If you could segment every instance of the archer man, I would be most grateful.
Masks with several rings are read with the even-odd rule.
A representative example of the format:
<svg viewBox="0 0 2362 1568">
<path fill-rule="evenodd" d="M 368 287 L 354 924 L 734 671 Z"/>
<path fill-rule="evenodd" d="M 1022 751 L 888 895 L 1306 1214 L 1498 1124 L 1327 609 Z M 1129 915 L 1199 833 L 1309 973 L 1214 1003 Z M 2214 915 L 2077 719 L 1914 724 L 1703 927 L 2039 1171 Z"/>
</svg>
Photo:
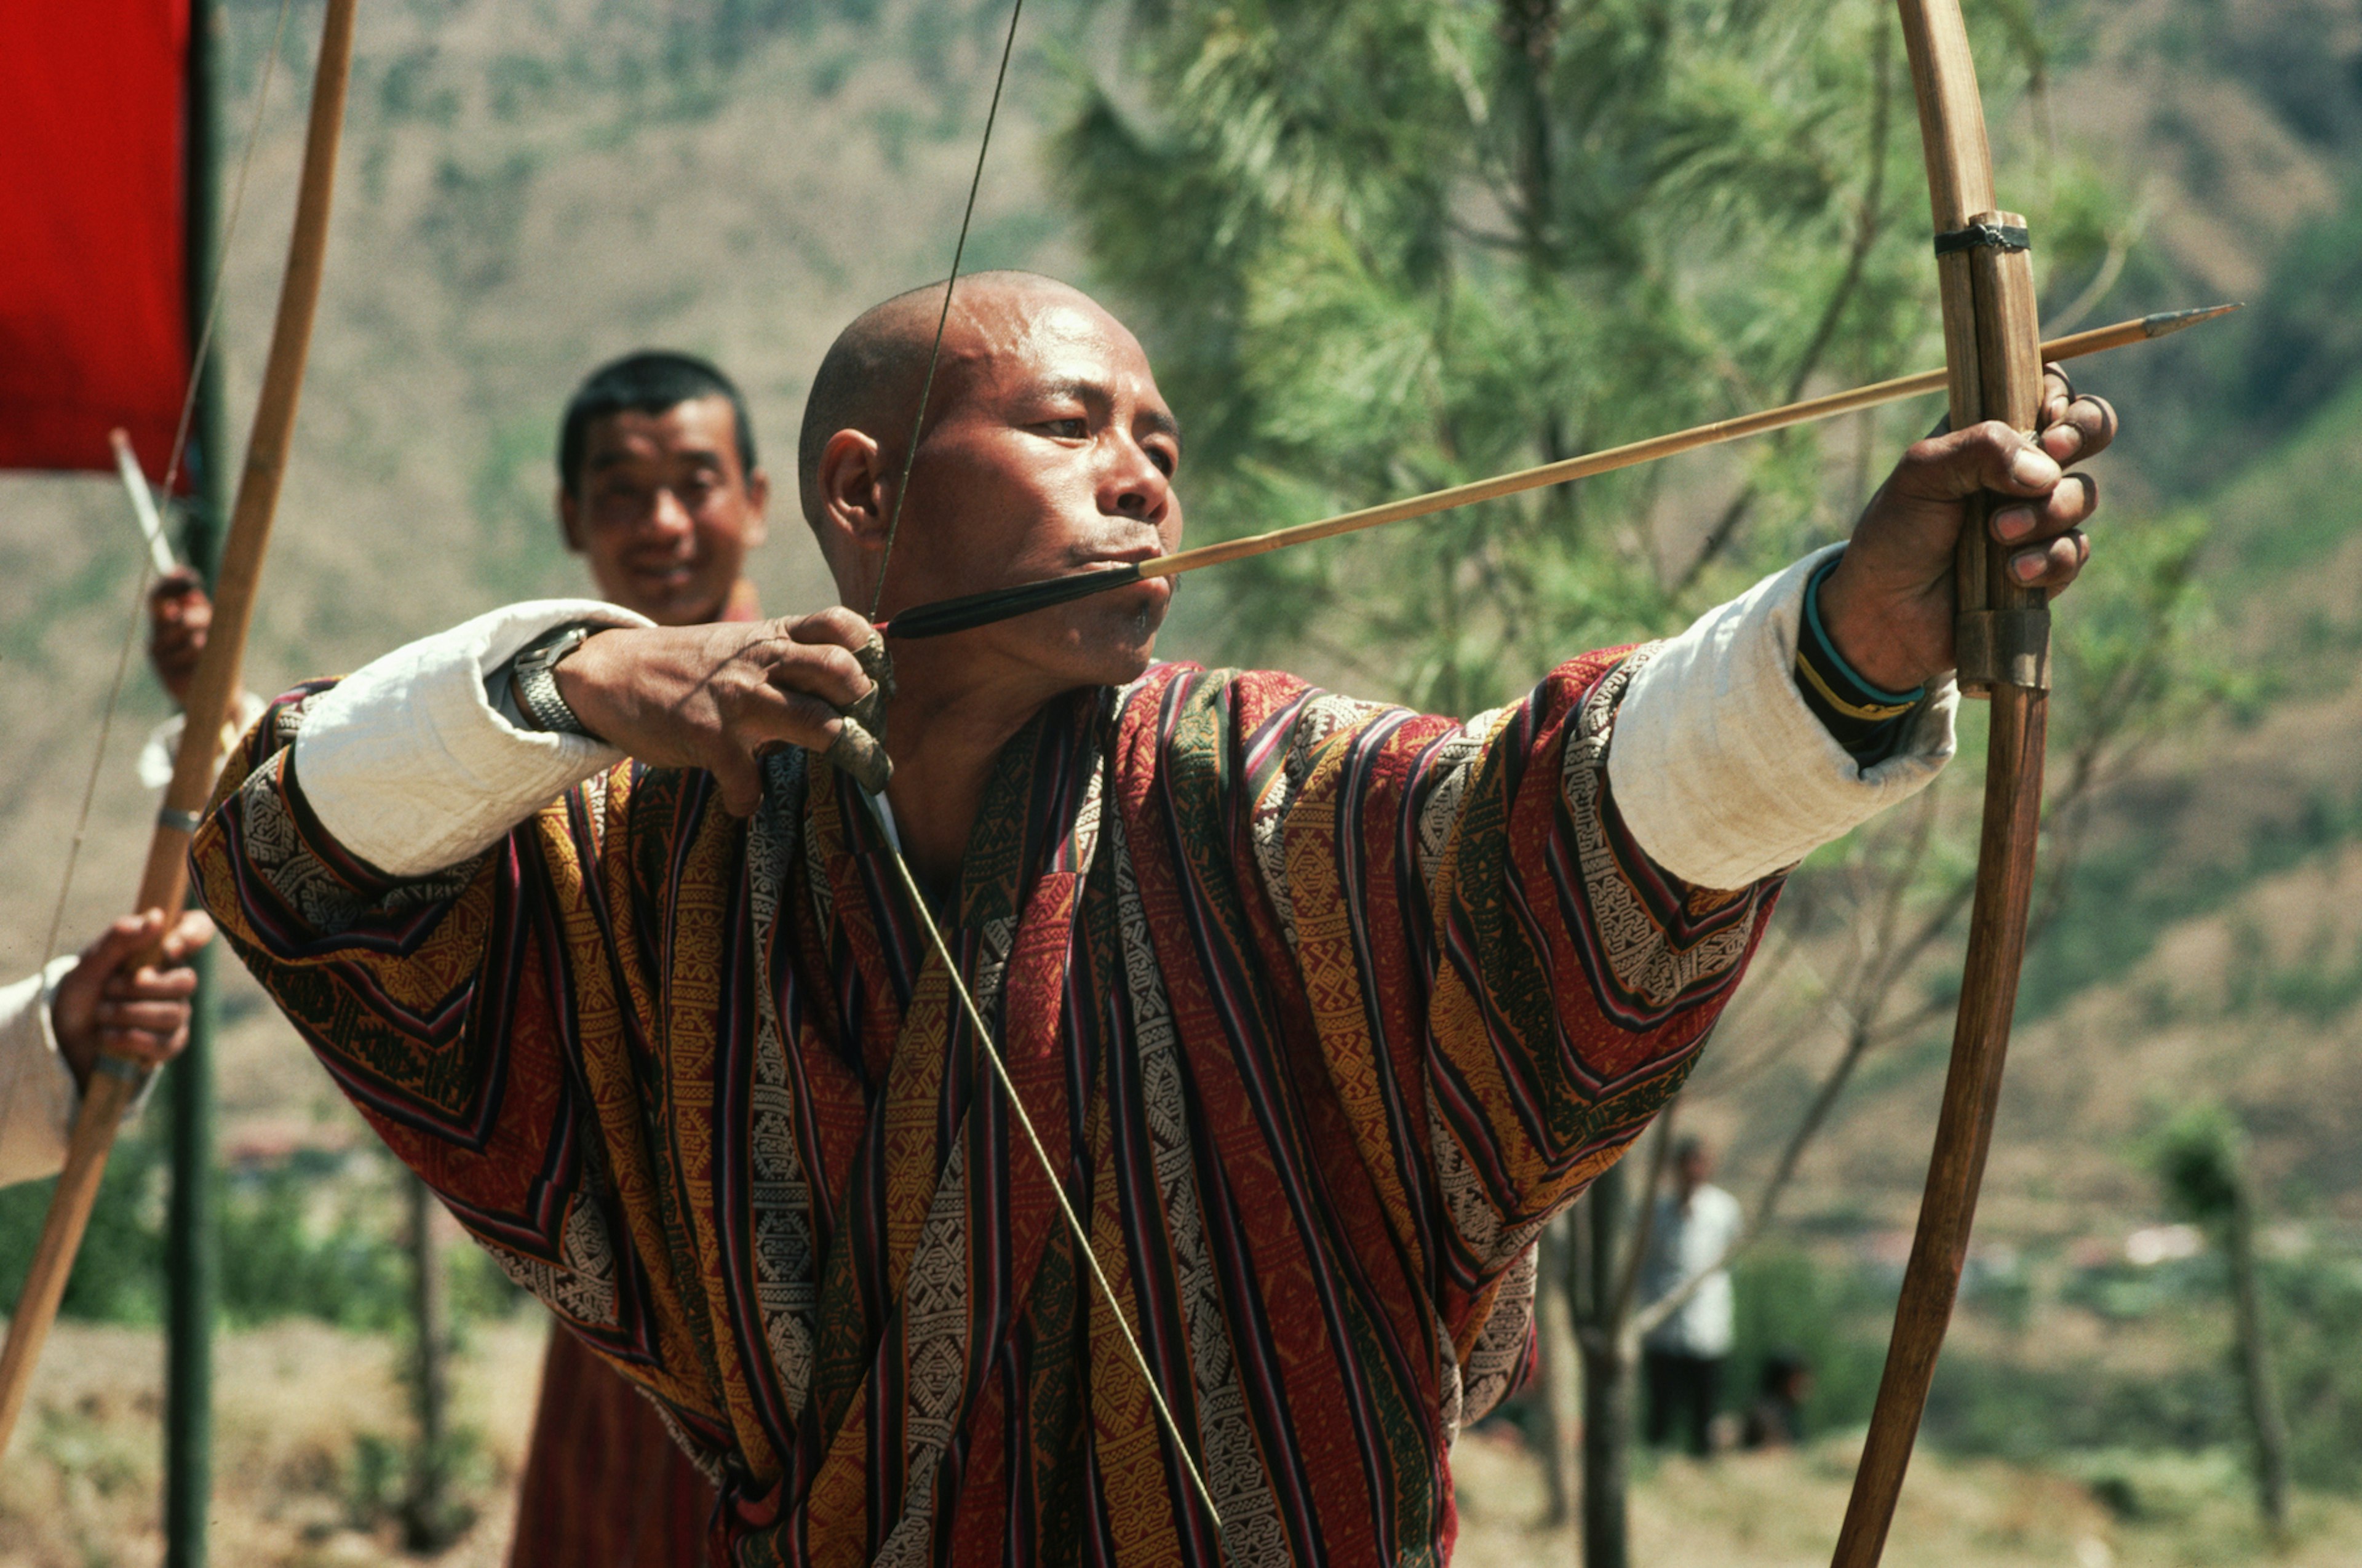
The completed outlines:
<svg viewBox="0 0 2362 1568">
<path fill-rule="evenodd" d="M 648 1396 L 721 1485 L 717 1562 L 1437 1562 L 1454 1536 L 1450 1444 L 1520 1373 L 1530 1340 L 1530 1242 L 1676 1092 L 1799 858 L 1925 785 L 1952 752 L 1950 560 L 1967 495 L 2017 497 L 1992 518 L 2020 581 L 2065 588 L 2083 565 L 2094 488 L 2060 469 L 2107 446 L 2114 415 L 2053 376 L 2037 441 L 1989 424 L 1913 446 L 1843 548 L 1804 559 L 1664 643 L 1574 657 L 1513 705 L 1462 722 L 1331 696 L 1288 676 L 1153 662 L 1170 586 L 1158 580 L 937 640 L 898 642 L 884 732 L 893 778 L 877 805 L 821 758 L 867 691 L 861 613 L 670 629 L 590 601 L 513 605 L 280 699 L 248 740 L 193 851 L 198 888 L 223 930 L 375 1126 L 503 1265 Z M 1081 293 L 1030 275 L 959 279 L 916 453 L 908 452 L 944 285 L 899 296 L 848 326 L 817 372 L 799 449 L 801 502 L 846 605 L 898 608 L 1170 552 L 1181 540 L 1180 432 L 1131 334 Z M 913 868 L 1220 1517 L 1210 1517 L 904 892 L 897 856 Z"/>
</svg>

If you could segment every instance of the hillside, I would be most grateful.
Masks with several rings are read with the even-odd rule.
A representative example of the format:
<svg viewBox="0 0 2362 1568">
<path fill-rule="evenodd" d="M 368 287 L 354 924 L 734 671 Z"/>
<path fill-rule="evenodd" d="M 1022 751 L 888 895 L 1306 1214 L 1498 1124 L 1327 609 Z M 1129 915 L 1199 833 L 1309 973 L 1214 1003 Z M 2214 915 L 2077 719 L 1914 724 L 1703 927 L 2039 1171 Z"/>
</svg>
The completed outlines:
<svg viewBox="0 0 2362 1568">
<path fill-rule="evenodd" d="M 944 272 L 956 232 L 1004 15 L 996 6 L 850 7 L 826 21 L 778 7 L 738 35 L 570 0 L 548 5 L 411 3 L 367 6 L 360 19 L 326 291 L 247 673 L 259 690 L 354 667 L 392 645 L 507 600 L 580 592 L 585 577 L 561 548 L 550 510 L 557 417 L 575 381 L 602 359 L 653 343 L 712 355 L 745 386 L 763 454 L 783 480 L 768 542 L 750 566 L 767 603 L 781 611 L 833 598 L 793 504 L 793 434 L 808 371 L 843 324 L 877 298 Z M 134 584 L 137 538 L 118 489 L 96 478 L 0 476 L 0 972 L 22 973 L 40 957 Z M 318 7 L 296 5 L 227 264 L 223 361 L 238 440 L 255 393 L 286 241 Z M 1074 271 L 1036 168 L 1040 117 L 1057 78 L 1037 50 L 1015 72 L 969 246 L 968 263 Z M 105 763 L 61 944 L 114 914 L 136 880 L 149 808 L 130 771 L 140 738 L 166 709 L 137 667 Z M 251 1120 L 267 1144 L 283 1143 L 290 1116 L 350 1129 L 288 1032 L 255 1012 L 259 999 L 236 977 L 237 1031 L 223 1062 L 231 1140 Z M 227 7 L 231 93 L 222 138 L 236 157 L 278 7 L 243 0 Z"/>
</svg>

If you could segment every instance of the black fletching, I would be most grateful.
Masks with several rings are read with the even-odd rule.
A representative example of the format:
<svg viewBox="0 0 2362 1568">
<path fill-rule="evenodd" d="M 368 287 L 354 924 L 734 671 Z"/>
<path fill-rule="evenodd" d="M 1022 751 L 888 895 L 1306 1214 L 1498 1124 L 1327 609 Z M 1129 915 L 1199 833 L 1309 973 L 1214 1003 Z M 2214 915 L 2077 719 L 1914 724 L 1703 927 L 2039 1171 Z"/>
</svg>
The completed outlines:
<svg viewBox="0 0 2362 1568">
<path fill-rule="evenodd" d="M 946 635 L 985 625 L 1130 584 L 1141 580 L 1138 565 L 1129 563 L 1107 569 L 1098 569 L 1018 586 L 950 598 L 901 612 L 886 624 L 885 634 L 894 638 L 913 639 Z"/>
</svg>

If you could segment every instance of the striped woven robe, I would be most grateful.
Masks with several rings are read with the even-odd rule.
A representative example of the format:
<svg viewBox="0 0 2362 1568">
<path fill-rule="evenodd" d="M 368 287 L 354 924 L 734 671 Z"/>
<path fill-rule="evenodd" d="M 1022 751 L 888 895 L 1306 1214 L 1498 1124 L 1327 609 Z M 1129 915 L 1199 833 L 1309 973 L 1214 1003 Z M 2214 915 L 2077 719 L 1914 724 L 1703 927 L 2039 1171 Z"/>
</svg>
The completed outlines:
<svg viewBox="0 0 2362 1568">
<path fill-rule="evenodd" d="M 454 867 L 401 879 L 374 869 L 323 828 L 290 761 L 332 682 L 281 697 L 248 739 L 193 852 L 196 889 L 228 938 L 377 1130 L 513 1277 L 647 1394 L 723 1488 L 716 1560 L 741 1562 L 1438 1562 L 1454 1534 L 1448 1450 L 1459 1424 L 1499 1398 L 1529 1356 L 1532 1241 L 1677 1090 L 1771 912 L 1779 874 L 1726 892 L 1686 884 L 1651 862 L 1628 832 L 1605 767 L 1622 695 L 1649 652 L 1576 658 L 1517 703 L 1464 723 L 1332 697 L 1287 676 L 1159 665 L 1128 690 L 1080 691 L 1050 705 L 1004 751 L 942 918 L 1035 1123 L 1220 1507 L 1218 1533 L 1154 1420 L 1147 1395 L 883 857 L 882 823 L 852 786 L 792 750 L 771 757 L 759 813 L 731 819 L 706 774 L 613 765 Z"/>
</svg>

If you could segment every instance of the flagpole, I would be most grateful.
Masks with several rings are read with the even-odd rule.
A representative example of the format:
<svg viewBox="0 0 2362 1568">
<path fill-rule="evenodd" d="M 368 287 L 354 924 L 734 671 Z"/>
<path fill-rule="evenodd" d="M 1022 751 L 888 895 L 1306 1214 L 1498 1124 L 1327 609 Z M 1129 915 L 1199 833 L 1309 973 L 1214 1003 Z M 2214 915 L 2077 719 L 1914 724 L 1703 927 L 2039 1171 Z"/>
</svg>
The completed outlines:
<svg viewBox="0 0 2362 1568">
<path fill-rule="evenodd" d="M 214 1042 L 216 1010 L 211 948 L 195 955 L 198 977 L 186 1050 L 169 1070 L 171 1178 L 166 1244 L 167 1345 L 163 1517 L 166 1568 L 206 1568 L 211 1470 L 213 1340 L 217 1309 L 218 1249 Z M 186 320 L 192 355 L 204 327 L 216 259 L 219 189 L 215 62 L 220 18 L 217 0 L 190 0 L 185 87 L 184 258 Z M 229 447 L 221 390 L 220 354 L 215 351 L 201 363 L 190 449 L 193 492 L 182 541 L 183 555 L 211 588 L 228 508 Z"/>
</svg>

